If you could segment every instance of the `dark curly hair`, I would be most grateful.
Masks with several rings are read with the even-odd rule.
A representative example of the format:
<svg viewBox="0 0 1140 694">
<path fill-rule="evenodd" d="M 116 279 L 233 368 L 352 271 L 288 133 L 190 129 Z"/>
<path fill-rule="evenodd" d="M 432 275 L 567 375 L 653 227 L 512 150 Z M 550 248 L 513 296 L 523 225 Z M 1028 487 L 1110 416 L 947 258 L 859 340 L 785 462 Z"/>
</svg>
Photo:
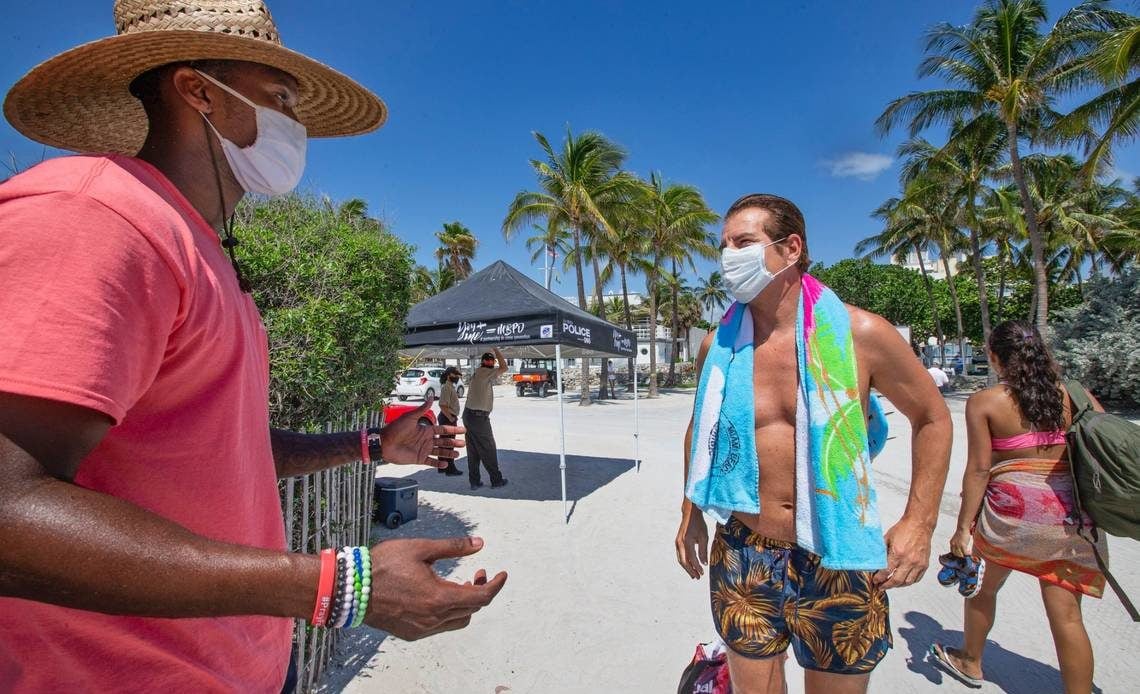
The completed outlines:
<svg viewBox="0 0 1140 694">
<path fill-rule="evenodd" d="M 1041 335 L 1035 326 L 1025 321 L 1006 321 L 997 326 L 990 334 L 989 349 L 1001 361 L 1003 381 L 1012 391 L 1021 412 L 1035 431 L 1055 431 L 1064 429 L 1064 405 L 1059 386 L 1060 375 L 1058 367 Z"/>
</svg>

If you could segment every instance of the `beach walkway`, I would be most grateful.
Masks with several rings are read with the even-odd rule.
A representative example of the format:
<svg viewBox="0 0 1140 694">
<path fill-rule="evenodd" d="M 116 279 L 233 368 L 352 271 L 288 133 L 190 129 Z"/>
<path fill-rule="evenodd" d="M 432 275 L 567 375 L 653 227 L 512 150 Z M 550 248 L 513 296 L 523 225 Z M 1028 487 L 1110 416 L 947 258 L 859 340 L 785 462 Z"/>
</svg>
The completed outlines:
<svg viewBox="0 0 1140 694">
<path fill-rule="evenodd" d="M 447 477 L 430 470 L 383 466 L 381 475 L 412 476 L 420 482 L 420 518 L 395 531 L 377 527 L 373 539 L 474 533 L 486 539 L 486 548 L 474 557 L 438 567 L 453 580 L 467 580 L 479 566 L 511 573 L 503 593 L 465 629 L 408 644 L 367 628 L 353 630 L 327 681 L 326 691 L 452 694 L 562 694 L 610 691 L 657 693 L 672 692 L 697 643 L 715 636 L 709 609 L 707 579 L 692 582 L 676 564 L 673 546 L 681 495 L 681 443 L 692 402 L 692 392 L 669 393 L 641 404 L 641 469 L 633 467 L 632 401 L 601 402 L 585 409 L 567 401 L 568 494 L 573 506 L 569 524 L 563 523 L 558 467 L 558 408 L 556 399 L 516 398 L 510 388 L 499 386 L 493 419 L 502 467 L 511 484 L 504 489 L 470 491 L 465 477 Z M 894 648 L 872 677 L 870 692 L 965 692 L 969 690 L 930 665 L 924 656 L 932 642 L 960 640 L 962 602 L 954 590 L 937 584 L 935 565 L 918 585 L 890 592 Z M 1028 694 L 1061 691 L 1056 658 L 1035 580 L 1014 573 L 1000 595 L 997 621 L 986 656 L 984 693 Z M 1140 632 L 1110 593 L 1102 600 L 1085 600 L 1085 613 L 1096 656 L 1096 685 L 1106 694 L 1135 691 L 1140 675 Z M 909 427 L 900 414 L 890 415 L 893 437 L 875 465 L 884 526 L 896 520 L 904 508 L 909 472 Z M 956 427 L 955 448 L 933 554 L 944 552 L 954 525 L 965 453 L 964 398 L 949 399 Z M 1140 543 L 1112 542 L 1112 561 L 1119 577 L 1135 598 L 1140 596 Z M 789 692 L 802 692 L 802 676 L 792 657 L 788 662 Z"/>
</svg>

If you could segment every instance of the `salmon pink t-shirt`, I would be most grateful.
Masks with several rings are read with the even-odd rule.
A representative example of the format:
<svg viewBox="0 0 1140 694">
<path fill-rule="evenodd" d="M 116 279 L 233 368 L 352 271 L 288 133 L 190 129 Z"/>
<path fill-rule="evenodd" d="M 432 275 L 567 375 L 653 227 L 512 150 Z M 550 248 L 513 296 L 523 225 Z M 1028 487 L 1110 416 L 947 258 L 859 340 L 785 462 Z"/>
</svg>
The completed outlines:
<svg viewBox="0 0 1140 694">
<path fill-rule="evenodd" d="M 67 156 L 43 163 L 0 184 L 0 391 L 71 403 L 104 413 L 115 423 L 101 443 L 81 462 L 74 481 L 76 485 L 117 497 L 214 540 L 283 551 L 286 546 L 269 431 L 267 337 L 254 303 L 240 288 L 217 235 L 167 178 L 139 158 L 112 156 Z M 278 692 L 283 684 L 290 651 L 291 620 L 267 617 L 168 619 L 115 616 L 0 597 L 0 692 L 160 691 L 165 692 Z"/>
</svg>

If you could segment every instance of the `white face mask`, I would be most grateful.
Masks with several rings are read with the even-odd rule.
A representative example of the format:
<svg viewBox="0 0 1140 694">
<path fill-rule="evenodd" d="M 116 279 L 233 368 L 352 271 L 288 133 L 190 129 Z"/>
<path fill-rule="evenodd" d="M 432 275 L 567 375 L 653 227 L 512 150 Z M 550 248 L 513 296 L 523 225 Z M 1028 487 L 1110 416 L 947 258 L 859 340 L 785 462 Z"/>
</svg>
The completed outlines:
<svg viewBox="0 0 1140 694">
<path fill-rule="evenodd" d="M 256 104 L 235 90 L 207 74 L 197 71 L 204 77 L 253 108 L 256 114 L 257 135 L 254 144 L 244 148 L 222 137 L 204 113 L 204 118 L 219 139 L 225 156 L 235 178 L 245 191 L 273 196 L 287 193 L 296 187 L 304 170 L 307 144 L 307 131 L 303 125 L 282 113 Z"/>
<path fill-rule="evenodd" d="M 747 303 L 753 299 L 781 272 L 792 266 L 786 266 L 775 273 L 768 271 L 765 262 L 765 249 L 782 241 L 778 241 L 765 244 L 754 244 L 741 249 L 723 248 L 721 256 L 721 272 L 727 287 L 737 301 Z"/>
</svg>

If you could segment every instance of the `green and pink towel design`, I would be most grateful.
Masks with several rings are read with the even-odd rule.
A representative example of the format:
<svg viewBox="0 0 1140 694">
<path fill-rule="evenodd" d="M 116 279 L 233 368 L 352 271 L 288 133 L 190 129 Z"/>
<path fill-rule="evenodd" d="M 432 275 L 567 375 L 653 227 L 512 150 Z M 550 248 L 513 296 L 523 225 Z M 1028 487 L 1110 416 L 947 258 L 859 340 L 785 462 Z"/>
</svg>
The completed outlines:
<svg viewBox="0 0 1140 694">
<path fill-rule="evenodd" d="M 848 311 L 834 292 L 809 275 L 803 275 L 797 322 L 796 344 L 800 386 L 797 395 L 796 457 L 796 534 L 798 546 L 822 557 L 822 565 L 828 569 L 875 570 L 887 567 L 886 552 L 871 471 L 871 457 L 881 449 L 886 437 L 886 420 L 876 397 L 871 398 L 870 429 L 861 403 L 857 367 Z M 734 511 L 759 514 L 759 467 L 755 443 L 753 376 L 753 328 L 751 314 L 746 305 L 734 303 L 727 312 L 706 355 L 695 402 L 694 423 L 686 497 L 722 525 Z"/>
</svg>

